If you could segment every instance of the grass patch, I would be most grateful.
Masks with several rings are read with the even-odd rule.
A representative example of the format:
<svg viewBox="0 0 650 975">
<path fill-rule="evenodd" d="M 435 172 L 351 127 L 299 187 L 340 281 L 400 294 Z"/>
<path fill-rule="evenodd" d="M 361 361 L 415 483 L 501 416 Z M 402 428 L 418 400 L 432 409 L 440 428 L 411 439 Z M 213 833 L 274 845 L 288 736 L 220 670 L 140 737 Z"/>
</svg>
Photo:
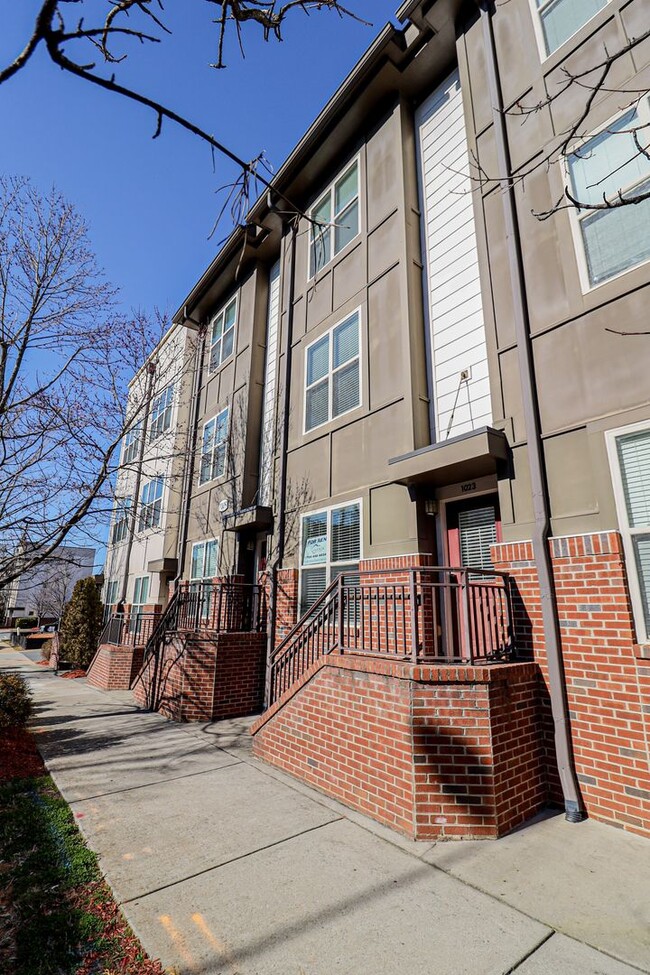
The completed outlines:
<svg viewBox="0 0 650 975">
<path fill-rule="evenodd" d="M 31 779 L 16 779 L 0 785 L 0 971 L 24 975 L 93 975 L 97 973 L 104 975 L 158 975 L 164 971 L 158 963 L 150 961 L 128 927 L 101 876 L 94 853 L 85 845 L 69 808 L 48 776 Z"/>
</svg>

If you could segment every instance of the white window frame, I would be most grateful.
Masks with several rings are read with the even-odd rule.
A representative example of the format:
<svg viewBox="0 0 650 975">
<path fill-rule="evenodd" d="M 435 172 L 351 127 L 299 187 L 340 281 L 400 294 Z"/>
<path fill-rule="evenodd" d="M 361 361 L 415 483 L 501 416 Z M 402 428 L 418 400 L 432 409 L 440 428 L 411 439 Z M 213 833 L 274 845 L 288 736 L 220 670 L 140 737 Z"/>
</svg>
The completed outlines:
<svg viewBox="0 0 650 975">
<path fill-rule="evenodd" d="M 116 499 L 113 521 L 110 537 L 110 545 L 116 545 L 121 544 L 126 538 L 128 534 L 128 526 L 132 505 L 132 497 L 124 497 L 126 498 Z M 119 538 L 116 537 L 118 524 L 120 528 Z"/>
<path fill-rule="evenodd" d="M 209 538 L 193 543 L 192 546 L 190 556 L 190 582 L 200 582 L 214 578 L 216 576 L 207 576 L 204 574 L 197 576 L 193 575 L 194 551 L 197 547 L 202 546 L 204 547 L 203 563 L 203 572 L 205 572 L 205 561 L 206 549 L 208 545 L 213 544 L 216 546 L 216 558 L 217 564 L 219 557 L 219 540 L 214 538 Z"/>
<path fill-rule="evenodd" d="M 359 153 L 343 167 L 325 190 L 320 193 L 308 212 L 308 216 L 313 220 L 313 216 L 328 195 L 330 196 L 330 211 L 332 218 L 330 225 L 317 231 L 314 224 L 310 224 L 308 238 L 307 281 L 312 281 L 341 254 L 358 238 L 362 230 L 361 177 L 361 154 Z M 335 208 L 335 188 L 355 165 L 357 169 L 357 193 L 356 198 L 358 205 L 358 225 L 357 232 L 339 251 L 335 251 L 335 227 L 337 214 Z M 328 234 L 330 243 L 330 257 L 320 268 L 312 270 L 312 251 L 317 234 L 323 237 Z M 342 209 L 348 209 L 352 204 L 354 197 Z"/>
<path fill-rule="evenodd" d="M 572 205 L 569 209 L 569 217 L 582 292 L 586 294 L 611 283 L 649 262 L 650 258 L 641 261 L 593 285 L 590 280 L 584 241 L 580 225 L 584 219 L 596 211 L 586 209 L 580 212 Z M 595 129 L 587 136 L 576 141 L 561 160 L 564 185 L 572 191 L 571 176 L 569 168 L 568 158 L 594 138 L 606 133 L 610 126 L 635 106 L 628 106 L 625 110 L 619 111 L 608 119 L 603 125 Z M 642 124 L 650 123 L 650 94 L 638 100 L 639 120 Z M 623 194 L 638 185 L 638 181 L 628 186 L 619 188 Z M 616 133 L 612 133 L 612 138 L 616 138 Z M 643 104 L 644 111 L 640 112 Z"/>
<path fill-rule="evenodd" d="M 611 0 L 607 0 L 604 6 L 587 20 L 571 35 L 564 40 L 558 47 L 547 53 L 546 43 L 540 13 L 558 0 L 544 0 L 540 9 L 537 5 L 537 0 L 529 0 L 531 12 L 541 63 L 543 63 L 555 55 L 560 51 L 574 38 L 580 33 L 586 25 L 590 23 L 607 8 Z M 566 0 L 566 2 L 571 2 L 571 0 Z"/>
<path fill-rule="evenodd" d="M 220 307 L 216 314 L 212 316 L 209 327 L 210 329 L 210 339 L 208 347 L 208 374 L 212 374 L 219 370 L 235 353 L 235 343 L 237 331 L 239 304 L 239 294 L 237 293 Z M 221 316 L 225 319 L 226 312 L 233 303 L 235 308 L 233 326 L 227 331 L 232 331 L 233 335 L 233 343 L 231 351 L 225 359 L 222 354 L 218 363 L 213 366 L 212 359 L 213 347 L 221 340 L 221 350 L 223 350 L 223 340 L 224 334 L 223 330 L 219 340 L 215 341 L 213 338 L 214 325 Z"/>
<path fill-rule="evenodd" d="M 637 571 L 633 539 L 635 534 L 649 534 L 650 528 L 631 528 L 628 521 L 627 506 L 622 475 L 619 462 L 617 443 L 617 438 L 630 434 L 647 431 L 650 435 L 650 419 L 605 432 L 605 437 L 615 500 L 619 529 L 623 542 L 628 582 L 638 644 L 650 644 L 650 633 L 646 626 L 643 599 Z"/>
<path fill-rule="evenodd" d="M 163 477 L 159 476 L 154 476 L 143 483 L 141 488 L 140 495 L 138 518 L 138 534 L 162 527 L 161 526 L 163 511 L 163 502 L 165 491 L 165 482 Z M 160 494 L 145 502 L 142 500 L 146 489 L 153 485 L 161 484 L 161 489 Z M 157 517 L 157 521 L 152 521 L 155 514 Z M 150 510 L 152 514 L 149 515 Z"/>
<path fill-rule="evenodd" d="M 228 442 L 230 430 L 230 407 L 226 407 L 204 423 L 201 441 L 201 452 L 199 460 L 199 475 L 198 480 L 199 486 L 218 480 L 226 476 L 227 461 L 228 457 Z M 203 459 L 208 452 L 204 452 L 205 430 L 213 422 L 217 427 L 219 419 L 225 414 L 227 415 L 224 439 L 214 444 L 209 452 L 211 459 L 210 466 L 210 473 L 212 473 L 215 452 L 221 444 L 225 444 L 223 467 L 223 471 L 219 474 L 205 478 L 202 477 Z"/>
<path fill-rule="evenodd" d="M 172 427 L 172 418 L 174 403 L 174 384 L 169 384 L 158 394 L 153 398 L 150 416 L 150 422 L 148 440 L 151 442 L 157 439 Z"/>
<path fill-rule="evenodd" d="M 326 507 L 310 510 L 301 514 L 300 521 L 299 544 L 299 573 L 298 596 L 298 619 L 301 615 L 303 569 L 309 569 L 326 568 L 326 589 L 332 583 L 332 567 L 347 565 L 349 561 L 332 562 L 330 558 L 332 513 L 337 510 L 355 505 L 359 505 L 359 563 L 364 559 L 364 524 L 363 499 L 358 497 Z M 327 562 L 303 566 L 303 525 L 306 518 L 321 514 L 327 514 Z"/>
<path fill-rule="evenodd" d="M 112 606 L 117 604 L 117 598 L 119 590 L 119 579 L 111 579 L 106 582 L 106 586 L 104 602 L 105 606 Z"/>
<path fill-rule="evenodd" d="M 363 349 L 362 340 L 362 307 L 359 306 L 312 341 L 305 347 L 304 360 L 303 393 L 303 435 L 308 435 L 339 419 L 348 415 L 363 406 L 363 379 L 361 367 Z M 359 402 L 354 406 L 334 416 L 332 415 L 333 385 L 332 378 L 335 373 L 347 368 L 354 360 L 353 358 L 333 369 L 333 334 L 335 330 L 347 322 L 357 314 L 358 342 L 358 352 L 356 357 L 359 367 Z M 307 429 L 307 394 L 309 389 L 325 380 L 328 379 L 328 417 L 322 422 Z M 308 386 L 308 362 L 309 350 L 326 336 L 329 336 L 328 357 L 328 373 Z"/>
<path fill-rule="evenodd" d="M 140 441 L 143 431 L 143 420 L 137 420 L 125 433 L 123 445 L 122 464 L 124 465 L 129 464 L 138 458 Z"/>
</svg>

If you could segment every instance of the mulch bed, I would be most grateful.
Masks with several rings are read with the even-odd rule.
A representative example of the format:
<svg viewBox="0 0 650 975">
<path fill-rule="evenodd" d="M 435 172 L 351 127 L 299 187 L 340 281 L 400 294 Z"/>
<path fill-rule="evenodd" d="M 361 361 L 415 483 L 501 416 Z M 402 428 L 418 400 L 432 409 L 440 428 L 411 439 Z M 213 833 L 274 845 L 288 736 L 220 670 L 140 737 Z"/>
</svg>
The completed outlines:
<svg viewBox="0 0 650 975">
<path fill-rule="evenodd" d="M 49 661 L 50 660 L 39 660 L 35 662 L 37 666 L 50 666 Z"/>
<path fill-rule="evenodd" d="M 65 672 L 57 675 L 64 679 L 73 679 L 82 678 L 86 676 L 86 671 L 82 669 L 76 669 L 71 671 Z"/>
<path fill-rule="evenodd" d="M 142 975 L 165 975 L 160 963 L 149 958 L 126 922 L 98 868 L 95 856 L 84 843 L 67 805 L 48 776 L 32 735 L 26 729 L 0 729 L 0 931 L 0 972 L 18 975 Z"/>
<path fill-rule="evenodd" d="M 46 774 L 45 766 L 36 748 L 33 737 L 27 730 L 18 728 L 12 729 L 0 729 L 0 781 L 7 781 L 17 778 L 28 778 L 41 776 Z"/>
</svg>

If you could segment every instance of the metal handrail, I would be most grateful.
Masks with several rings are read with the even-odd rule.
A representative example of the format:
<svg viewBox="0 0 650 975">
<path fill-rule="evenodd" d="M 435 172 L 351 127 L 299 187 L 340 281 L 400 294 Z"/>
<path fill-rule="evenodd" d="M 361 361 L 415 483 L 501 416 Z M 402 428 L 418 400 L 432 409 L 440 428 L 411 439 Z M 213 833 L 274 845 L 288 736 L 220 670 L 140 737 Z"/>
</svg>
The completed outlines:
<svg viewBox="0 0 650 975">
<path fill-rule="evenodd" d="M 515 649 L 512 603 L 509 574 L 493 570 L 431 566 L 388 570 L 399 581 L 383 582 L 380 571 L 364 570 L 337 577 L 301 618 L 271 656 L 268 683 L 270 704 L 295 682 L 315 660 L 336 650 L 340 653 L 385 657 L 420 663 L 494 663 L 511 659 Z"/>
</svg>

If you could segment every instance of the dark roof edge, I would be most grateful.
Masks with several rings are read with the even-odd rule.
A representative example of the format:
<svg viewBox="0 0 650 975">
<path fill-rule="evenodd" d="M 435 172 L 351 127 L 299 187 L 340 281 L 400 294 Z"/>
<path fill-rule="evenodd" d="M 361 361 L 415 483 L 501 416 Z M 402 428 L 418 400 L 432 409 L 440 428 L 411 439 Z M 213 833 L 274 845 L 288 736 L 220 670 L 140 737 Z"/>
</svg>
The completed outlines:
<svg viewBox="0 0 650 975">
<path fill-rule="evenodd" d="M 318 141 L 321 132 L 343 108 L 347 100 L 381 58 L 389 45 L 404 33 L 392 24 L 388 23 L 361 57 L 294 148 L 271 181 L 271 186 L 280 190 L 289 180 L 292 171 L 311 150 L 313 143 Z M 239 225 L 232 232 L 222 247 L 172 317 L 172 322 L 182 323 L 186 316 L 186 308 L 190 313 L 220 269 L 232 259 L 238 247 L 243 247 L 247 228 Z M 253 205 L 247 216 L 248 223 L 259 222 L 267 208 L 268 190 L 265 190 Z"/>
</svg>

